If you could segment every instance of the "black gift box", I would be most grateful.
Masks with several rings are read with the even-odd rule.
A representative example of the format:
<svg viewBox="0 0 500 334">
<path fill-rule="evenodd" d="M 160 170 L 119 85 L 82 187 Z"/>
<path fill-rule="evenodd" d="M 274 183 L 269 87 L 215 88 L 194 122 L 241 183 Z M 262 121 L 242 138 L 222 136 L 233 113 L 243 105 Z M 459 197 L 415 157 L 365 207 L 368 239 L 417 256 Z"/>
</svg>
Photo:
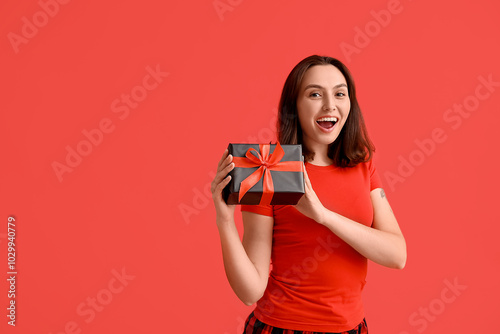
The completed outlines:
<svg viewBox="0 0 500 334">
<path fill-rule="evenodd" d="M 271 166 L 269 169 L 271 175 L 274 191 L 270 205 L 295 205 L 303 195 L 305 191 L 304 184 L 304 176 L 302 171 L 279 171 L 273 170 Z M 239 202 L 240 183 L 260 167 L 239 167 L 236 163 L 236 167 L 229 173 L 232 178 L 229 184 L 224 188 L 223 197 L 227 204 L 241 204 L 256 205 L 260 204 L 263 192 L 263 177 L 260 178 L 256 184 L 247 191 Z M 284 151 L 284 155 L 280 162 L 293 161 L 297 162 L 297 166 L 302 170 L 301 165 L 303 161 L 302 150 L 301 145 L 280 145 Z M 251 147 L 261 154 L 259 144 L 229 144 L 228 149 L 229 153 L 234 157 L 242 157 L 246 159 L 246 153 Z M 269 155 L 273 154 L 277 144 L 267 144 L 269 147 Z M 254 150 L 252 154 L 257 156 Z"/>
</svg>

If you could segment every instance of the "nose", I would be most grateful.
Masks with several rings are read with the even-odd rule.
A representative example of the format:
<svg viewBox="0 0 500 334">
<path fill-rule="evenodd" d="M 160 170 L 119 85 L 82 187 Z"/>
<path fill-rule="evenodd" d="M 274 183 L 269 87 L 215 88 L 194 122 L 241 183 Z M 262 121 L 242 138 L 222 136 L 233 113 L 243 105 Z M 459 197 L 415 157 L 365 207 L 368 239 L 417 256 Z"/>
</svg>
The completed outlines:
<svg viewBox="0 0 500 334">
<path fill-rule="evenodd" d="M 334 99 L 330 97 L 325 97 L 324 101 L 323 110 L 330 110 L 331 108 L 332 112 L 336 108 Z"/>
</svg>

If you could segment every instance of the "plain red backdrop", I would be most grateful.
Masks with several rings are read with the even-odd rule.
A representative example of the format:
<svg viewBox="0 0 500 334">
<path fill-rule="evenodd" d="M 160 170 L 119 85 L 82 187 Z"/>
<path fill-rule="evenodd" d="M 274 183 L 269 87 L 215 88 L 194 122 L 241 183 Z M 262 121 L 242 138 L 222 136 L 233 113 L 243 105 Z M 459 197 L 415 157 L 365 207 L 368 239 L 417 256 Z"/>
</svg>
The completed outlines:
<svg viewBox="0 0 500 334">
<path fill-rule="evenodd" d="M 361 106 L 377 151 L 375 159 L 390 201 L 409 245 L 407 268 L 397 271 L 370 264 L 364 298 L 371 333 L 397 334 L 432 333 L 474 333 L 495 330 L 499 296 L 498 197 L 498 134 L 500 90 L 499 5 L 491 0 L 450 2 L 378 0 L 364 3 L 340 1 L 246 1 L 242 0 L 150 1 L 6 1 L 0 5 L 1 62 L 0 119 L 1 153 L 0 257 L 1 277 L 7 278 L 7 217 L 14 215 L 17 221 L 16 327 L 7 325 L 8 286 L 5 278 L 0 282 L 1 333 L 240 333 L 243 321 L 253 308 L 244 306 L 232 292 L 225 277 L 212 204 L 206 190 L 220 156 L 229 142 L 267 142 L 274 139 L 274 119 L 281 89 L 287 74 L 298 61 L 312 54 L 335 56 L 345 62 L 354 74 Z M 83 152 L 80 160 L 66 161 L 68 149 Z M 455 104 L 466 104 L 462 116 L 453 110 Z M 433 141 L 432 131 L 441 131 L 440 142 Z M 53 165 L 68 167 L 59 176 Z M 449 283 L 462 286 L 457 290 L 446 290 Z M 86 131 L 94 135 L 94 145 L 86 138 Z M 101 136 L 94 129 L 109 130 Z M 236 224 L 242 228 L 239 211 Z M 483 80 L 494 81 L 487 88 Z"/>
</svg>

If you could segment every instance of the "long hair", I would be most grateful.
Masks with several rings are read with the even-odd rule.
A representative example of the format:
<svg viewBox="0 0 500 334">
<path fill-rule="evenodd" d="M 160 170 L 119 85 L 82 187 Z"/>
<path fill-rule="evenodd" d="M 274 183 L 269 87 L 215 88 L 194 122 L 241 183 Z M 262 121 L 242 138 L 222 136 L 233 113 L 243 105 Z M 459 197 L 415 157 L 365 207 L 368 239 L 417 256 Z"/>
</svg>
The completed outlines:
<svg viewBox="0 0 500 334">
<path fill-rule="evenodd" d="M 282 144 L 302 144 L 306 162 L 314 157 L 314 152 L 312 152 L 304 145 L 302 136 L 303 134 L 298 117 L 297 104 L 297 100 L 302 81 L 306 71 L 313 66 L 322 65 L 333 65 L 342 73 L 346 80 L 351 107 L 348 117 L 336 140 L 328 146 L 328 157 L 332 159 L 335 165 L 341 167 L 351 167 L 356 165 L 361 162 L 369 161 L 372 157 L 375 148 L 369 137 L 365 124 L 356 96 L 354 81 L 347 67 L 340 61 L 334 58 L 325 56 L 312 55 L 302 60 L 292 69 L 285 82 L 279 103 L 277 125 L 278 141 Z"/>
</svg>

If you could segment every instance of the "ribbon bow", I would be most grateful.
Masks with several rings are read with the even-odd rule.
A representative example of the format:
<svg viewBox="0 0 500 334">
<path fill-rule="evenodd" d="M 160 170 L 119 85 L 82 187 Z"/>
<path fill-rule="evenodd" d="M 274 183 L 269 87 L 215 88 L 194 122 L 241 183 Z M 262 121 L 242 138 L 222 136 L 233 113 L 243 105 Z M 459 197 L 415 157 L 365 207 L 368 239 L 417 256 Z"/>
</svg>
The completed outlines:
<svg viewBox="0 0 500 334">
<path fill-rule="evenodd" d="M 263 177 L 263 192 L 259 205 L 268 205 L 270 204 L 274 194 L 274 187 L 270 171 L 289 171 L 302 172 L 302 162 L 298 161 L 286 161 L 280 162 L 285 153 L 278 141 L 272 154 L 269 154 L 270 150 L 270 144 L 260 144 L 259 147 L 260 152 L 253 148 L 249 148 L 246 152 L 245 157 L 232 157 L 236 167 L 250 168 L 255 167 L 260 167 L 240 183 L 239 197 L 238 201 L 241 202 L 242 197 Z M 255 154 L 250 153 L 255 150 Z"/>
</svg>

